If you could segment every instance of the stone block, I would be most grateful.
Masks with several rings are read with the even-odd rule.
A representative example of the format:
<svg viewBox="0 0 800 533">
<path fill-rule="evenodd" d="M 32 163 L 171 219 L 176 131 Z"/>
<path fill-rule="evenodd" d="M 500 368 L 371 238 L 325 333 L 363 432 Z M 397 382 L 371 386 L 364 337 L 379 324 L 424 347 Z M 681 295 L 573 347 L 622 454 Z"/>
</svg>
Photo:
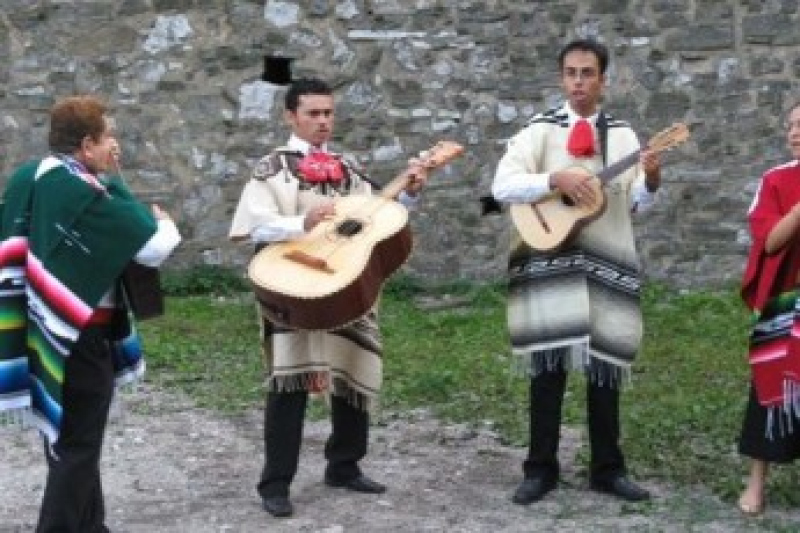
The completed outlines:
<svg viewBox="0 0 800 533">
<path fill-rule="evenodd" d="M 670 51 L 717 51 L 729 49 L 735 45 L 735 36 L 732 25 L 728 23 L 712 24 L 692 25 L 672 31 L 665 36 L 665 50 Z"/>
</svg>

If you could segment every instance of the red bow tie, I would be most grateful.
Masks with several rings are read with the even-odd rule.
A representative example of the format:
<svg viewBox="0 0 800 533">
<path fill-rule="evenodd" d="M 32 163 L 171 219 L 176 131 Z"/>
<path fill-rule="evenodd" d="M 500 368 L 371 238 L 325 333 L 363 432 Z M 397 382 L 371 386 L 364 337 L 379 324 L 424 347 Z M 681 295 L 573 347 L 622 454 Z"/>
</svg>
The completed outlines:
<svg viewBox="0 0 800 533">
<path fill-rule="evenodd" d="M 575 157 L 591 157 L 595 155 L 595 148 L 594 131 L 588 120 L 582 118 L 577 121 L 571 130 L 567 145 L 567 149 L 570 154 Z"/>
<path fill-rule="evenodd" d="M 300 160 L 299 165 L 299 170 L 305 180 L 314 183 L 329 182 L 333 183 L 341 181 L 344 177 L 344 173 L 341 161 L 327 153 L 321 152 L 310 153 Z"/>
</svg>

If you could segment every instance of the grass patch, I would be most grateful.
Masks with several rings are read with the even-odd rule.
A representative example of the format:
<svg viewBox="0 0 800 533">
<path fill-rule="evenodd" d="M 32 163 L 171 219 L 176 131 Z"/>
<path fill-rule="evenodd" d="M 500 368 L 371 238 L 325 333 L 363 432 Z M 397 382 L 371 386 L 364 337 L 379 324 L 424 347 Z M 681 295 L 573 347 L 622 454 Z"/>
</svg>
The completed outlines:
<svg viewBox="0 0 800 533">
<path fill-rule="evenodd" d="M 213 297 L 208 296 L 172 297 L 167 299 L 167 312 L 163 317 L 139 323 L 143 339 L 151 378 L 162 384 L 174 384 L 190 394 L 199 405 L 227 411 L 235 411 L 251 407 L 259 403 L 262 397 L 263 367 L 261 360 L 254 303 L 244 292 L 241 296 Z"/>
<path fill-rule="evenodd" d="M 232 295 L 249 289 L 248 281 L 241 275 L 241 270 L 212 265 L 197 265 L 188 269 L 178 270 L 162 270 L 161 284 L 165 294 L 172 296 L 223 295 Z"/>
<path fill-rule="evenodd" d="M 703 484 L 730 501 L 739 493 L 748 466 L 735 450 L 750 376 L 745 357 L 748 316 L 735 291 L 682 293 L 652 284 L 644 292 L 645 340 L 630 386 L 622 393 L 623 445 L 631 470 L 638 477 L 668 481 L 682 485 Z M 503 287 L 458 284 L 432 289 L 401 278 L 387 285 L 382 301 L 382 329 L 385 341 L 385 379 L 381 410 L 389 412 L 427 406 L 448 420 L 493 425 L 509 443 L 527 443 L 527 381 L 513 372 L 505 324 L 505 295 Z M 201 405 L 226 410 L 236 410 L 261 405 L 263 377 L 254 304 L 248 292 L 224 296 L 170 297 L 167 316 L 141 324 L 154 378 L 186 389 Z M 790 467 L 773 469 L 770 478 L 770 505 L 800 505 L 798 472 Z M 565 402 L 564 421 L 583 425 L 585 418 L 583 377 L 572 374 Z M 415 299 L 428 294 L 443 298 L 445 294 L 462 301 L 461 307 L 425 311 L 414 304 Z"/>
</svg>

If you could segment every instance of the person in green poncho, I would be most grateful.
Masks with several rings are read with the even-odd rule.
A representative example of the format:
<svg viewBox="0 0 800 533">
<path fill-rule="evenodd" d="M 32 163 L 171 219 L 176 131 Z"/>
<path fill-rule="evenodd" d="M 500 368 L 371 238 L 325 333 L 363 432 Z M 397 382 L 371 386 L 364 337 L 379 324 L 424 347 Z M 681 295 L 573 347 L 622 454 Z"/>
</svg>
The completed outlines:
<svg viewBox="0 0 800 533">
<path fill-rule="evenodd" d="M 156 206 L 149 208 L 134 198 L 119 178 L 104 176 L 115 168 L 120 149 L 103 101 L 93 96 L 71 96 L 58 101 L 50 111 L 49 156 L 21 165 L 7 180 L 0 215 L 0 309 L 4 327 L 0 329 L 0 414 L 38 428 L 44 436 L 48 473 L 36 531 L 40 533 L 86 533 L 107 532 L 99 466 L 104 433 L 115 386 L 139 377 L 145 369 L 120 277 L 131 261 L 157 268 L 181 241 L 178 230 L 168 215 Z"/>
</svg>

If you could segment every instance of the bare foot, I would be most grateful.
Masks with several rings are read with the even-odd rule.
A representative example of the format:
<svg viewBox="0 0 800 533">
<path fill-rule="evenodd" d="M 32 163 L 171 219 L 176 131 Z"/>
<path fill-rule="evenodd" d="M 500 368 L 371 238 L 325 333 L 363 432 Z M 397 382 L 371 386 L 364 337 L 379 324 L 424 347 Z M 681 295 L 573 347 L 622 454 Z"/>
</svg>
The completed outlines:
<svg viewBox="0 0 800 533">
<path fill-rule="evenodd" d="M 764 500 L 763 495 L 760 491 L 754 490 L 753 491 L 749 486 L 741 495 L 738 501 L 738 509 L 744 514 L 748 516 L 757 516 L 763 513 L 764 507 Z"/>
</svg>

